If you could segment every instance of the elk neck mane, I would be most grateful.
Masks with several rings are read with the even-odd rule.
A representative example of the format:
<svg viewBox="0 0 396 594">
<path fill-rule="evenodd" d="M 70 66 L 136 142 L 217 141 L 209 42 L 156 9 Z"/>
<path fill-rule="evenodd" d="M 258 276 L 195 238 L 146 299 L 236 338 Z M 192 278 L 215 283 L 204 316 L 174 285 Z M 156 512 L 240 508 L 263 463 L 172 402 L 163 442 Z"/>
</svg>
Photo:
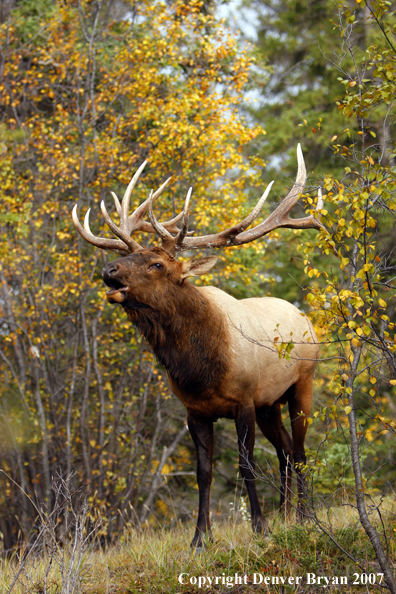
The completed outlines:
<svg viewBox="0 0 396 594">
<path fill-rule="evenodd" d="M 228 330 L 226 321 L 220 310 L 197 288 L 186 281 L 180 285 L 171 284 L 166 294 L 162 293 L 157 307 L 152 307 L 137 309 L 124 306 L 127 315 L 149 343 L 159 361 L 166 369 L 170 377 L 180 389 L 191 394 L 203 394 L 208 390 L 215 389 L 222 381 L 227 370 Z"/>
</svg>

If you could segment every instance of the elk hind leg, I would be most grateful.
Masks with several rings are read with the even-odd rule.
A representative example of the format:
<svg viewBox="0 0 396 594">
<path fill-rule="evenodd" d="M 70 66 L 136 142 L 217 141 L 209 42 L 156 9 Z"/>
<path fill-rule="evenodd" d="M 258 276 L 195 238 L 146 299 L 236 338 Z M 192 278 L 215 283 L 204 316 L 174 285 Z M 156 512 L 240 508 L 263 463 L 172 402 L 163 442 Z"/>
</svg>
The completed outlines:
<svg viewBox="0 0 396 594">
<path fill-rule="evenodd" d="M 282 421 L 280 403 L 278 402 L 271 406 L 266 406 L 256 409 L 256 421 L 262 433 L 269 441 L 275 447 L 279 461 L 281 486 L 280 489 L 280 511 L 285 511 L 287 517 L 291 511 L 291 489 L 293 466 L 293 445 L 292 440 Z"/>
<path fill-rule="evenodd" d="M 255 467 L 253 455 L 255 436 L 255 410 L 253 406 L 249 406 L 244 408 L 238 412 L 235 421 L 238 436 L 239 458 L 239 463 L 240 471 L 245 483 L 249 498 L 251 511 L 252 527 L 253 531 L 259 534 L 268 535 L 268 530 L 266 521 L 262 514 L 259 503 L 255 483 Z"/>
<path fill-rule="evenodd" d="M 306 503 L 307 499 L 306 485 L 304 467 L 306 463 L 305 446 L 304 446 L 306 434 L 308 426 L 307 417 L 310 417 L 313 392 L 313 375 L 309 374 L 299 379 L 290 390 L 290 395 L 288 400 L 293 442 L 293 453 L 294 463 L 297 475 L 298 501 L 298 516 L 301 521 L 307 517 Z"/>
</svg>

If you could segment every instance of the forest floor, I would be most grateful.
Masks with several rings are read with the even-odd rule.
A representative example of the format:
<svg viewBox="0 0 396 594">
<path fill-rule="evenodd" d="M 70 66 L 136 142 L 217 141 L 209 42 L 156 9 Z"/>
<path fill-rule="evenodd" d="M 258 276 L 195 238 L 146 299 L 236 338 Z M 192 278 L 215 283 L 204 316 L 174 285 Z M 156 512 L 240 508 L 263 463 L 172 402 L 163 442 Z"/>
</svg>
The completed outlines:
<svg viewBox="0 0 396 594">
<path fill-rule="evenodd" d="M 323 514 L 322 519 L 331 522 L 332 529 L 331 536 L 356 562 L 350 558 L 325 534 L 313 523 L 285 523 L 277 513 L 268 518 L 272 537 L 264 539 L 253 535 L 248 521 L 240 517 L 224 522 L 213 522 L 213 542 L 200 554 L 189 549 L 195 526 L 184 524 L 174 528 L 150 528 L 139 530 L 129 530 L 118 544 L 103 550 L 86 550 L 77 542 L 66 551 L 58 546 L 46 546 L 47 553 L 40 556 L 30 555 L 22 564 L 15 559 L 1 563 L 2 581 L 0 594 L 120 594 L 155 593 L 184 594 L 229 592 L 233 594 L 259 592 L 294 593 L 334 592 L 353 593 L 382 591 L 377 585 L 381 580 L 380 570 L 369 542 L 358 521 L 356 510 L 347 506 L 332 509 L 330 516 Z M 392 497 L 381 505 L 382 527 L 386 529 L 388 551 L 391 562 L 395 562 L 396 507 Z"/>
</svg>

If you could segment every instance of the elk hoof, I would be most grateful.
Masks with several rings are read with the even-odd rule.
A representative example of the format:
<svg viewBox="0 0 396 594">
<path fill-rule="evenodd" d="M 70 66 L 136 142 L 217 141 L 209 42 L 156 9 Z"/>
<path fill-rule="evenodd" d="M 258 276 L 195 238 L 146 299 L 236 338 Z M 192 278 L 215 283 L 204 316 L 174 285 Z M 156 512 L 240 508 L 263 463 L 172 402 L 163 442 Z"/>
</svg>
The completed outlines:
<svg viewBox="0 0 396 594">
<path fill-rule="evenodd" d="M 213 541 L 213 537 L 210 531 L 204 533 L 200 532 L 195 535 L 191 543 L 190 548 L 198 554 L 204 552 Z"/>
<path fill-rule="evenodd" d="M 256 517 L 252 523 L 252 528 L 254 533 L 265 538 L 269 538 L 269 534 L 268 530 L 267 523 L 263 517 Z"/>
<path fill-rule="evenodd" d="M 195 542 L 193 541 L 190 546 L 190 548 L 194 554 L 198 555 L 206 551 L 207 549 L 207 543 L 203 542 Z"/>
<path fill-rule="evenodd" d="M 297 512 L 297 520 L 299 524 L 303 524 L 310 519 L 310 517 L 307 509 L 305 505 L 301 505 L 303 506 L 299 506 Z"/>
</svg>

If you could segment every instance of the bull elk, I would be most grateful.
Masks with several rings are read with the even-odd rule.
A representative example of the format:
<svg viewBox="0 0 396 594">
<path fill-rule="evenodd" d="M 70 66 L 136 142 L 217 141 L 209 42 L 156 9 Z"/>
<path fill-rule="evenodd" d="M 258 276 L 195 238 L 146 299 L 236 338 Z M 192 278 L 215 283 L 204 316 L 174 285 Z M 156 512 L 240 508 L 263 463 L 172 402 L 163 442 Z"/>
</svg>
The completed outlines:
<svg viewBox="0 0 396 594">
<path fill-rule="evenodd" d="M 197 451 L 197 479 L 199 490 L 199 509 L 196 530 L 191 546 L 201 548 L 210 532 L 209 503 L 212 475 L 213 439 L 213 423 L 220 417 L 234 419 L 238 436 L 240 472 L 245 482 L 250 502 L 253 531 L 268 534 L 267 524 L 262 514 L 256 492 L 253 453 L 255 437 L 255 422 L 275 448 L 279 459 L 281 483 L 281 505 L 290 511 L 292 464 L 296 467 L 300 515 L 303 511 L 305 487 L 302 467 L 306 462 L 304 443 L 311 406 L 313 376 L 318 354 L 318 343 L 311 323 L 297 308 L 284 300 L 268 297 L 237 300 L 221 290 L 212 286 L 198 287 L 186 282 L 186 278 L 206 274 L 216 264 L 217 256 L 202 257 L 185 262 L 177 261 L 174 256 L 184 250 L 236 246 L 253 241 L 280 227 L 299 229 L 325 229 L 319 220 L 312 215 L 299 219 L 290 219 L 288 213 L 297 202 L 306 180 L 306 171 L 301 148 L 297 145 L 298 170 L 295 183 L 285 198 L 265 221 L 247 230 L 259 214 L 272 186 L 271 182 L 253 210 L 243 221 L 219 233 L 194 238 L 188 230 L 190 187 L 182 212 L 170 221 L 159 223 L 153 212 L 153 203 L 165 190 L 170 178 L 129 216 L 130 196 L 144 167 L 144 162 L 133 177 L 120 204 L 116 194 L 112 194 L 120 221 L 119 227 L 111 219 L 102 200 L 101 208 L 105 221 L 117 239 L 100 238 L 93 235 L 89 225 L 89 210 L 82 227 L 77 216 L 77 204 L 73 210 L 73 222 L 82 237 L 97 247 L 118 252 L 122 257 L 106 264 L 103 270 L 103 280 L 110 290 L 106 293 L 108 302 L 121 304 L 130 320 L 149 342 L 160 363 L 165 367 L 172 390 L 187 408 L 188 427 Z M 142 248 L 131 236 L 134 231 L 156 233 L 162 241 L 161 247 Z M 277 336 L 289 341 L 291 332 L 294 346 L 291 359 L 280 358 L 274 342 Z M 281 405 L 287 403 L 290 408 L 292 439 L 282 422 Z M 323 207 L 322 199 L 319 195 L 316 213 Z M 146 212 L 149 221 L 142 220 Z"/>
</svg>

